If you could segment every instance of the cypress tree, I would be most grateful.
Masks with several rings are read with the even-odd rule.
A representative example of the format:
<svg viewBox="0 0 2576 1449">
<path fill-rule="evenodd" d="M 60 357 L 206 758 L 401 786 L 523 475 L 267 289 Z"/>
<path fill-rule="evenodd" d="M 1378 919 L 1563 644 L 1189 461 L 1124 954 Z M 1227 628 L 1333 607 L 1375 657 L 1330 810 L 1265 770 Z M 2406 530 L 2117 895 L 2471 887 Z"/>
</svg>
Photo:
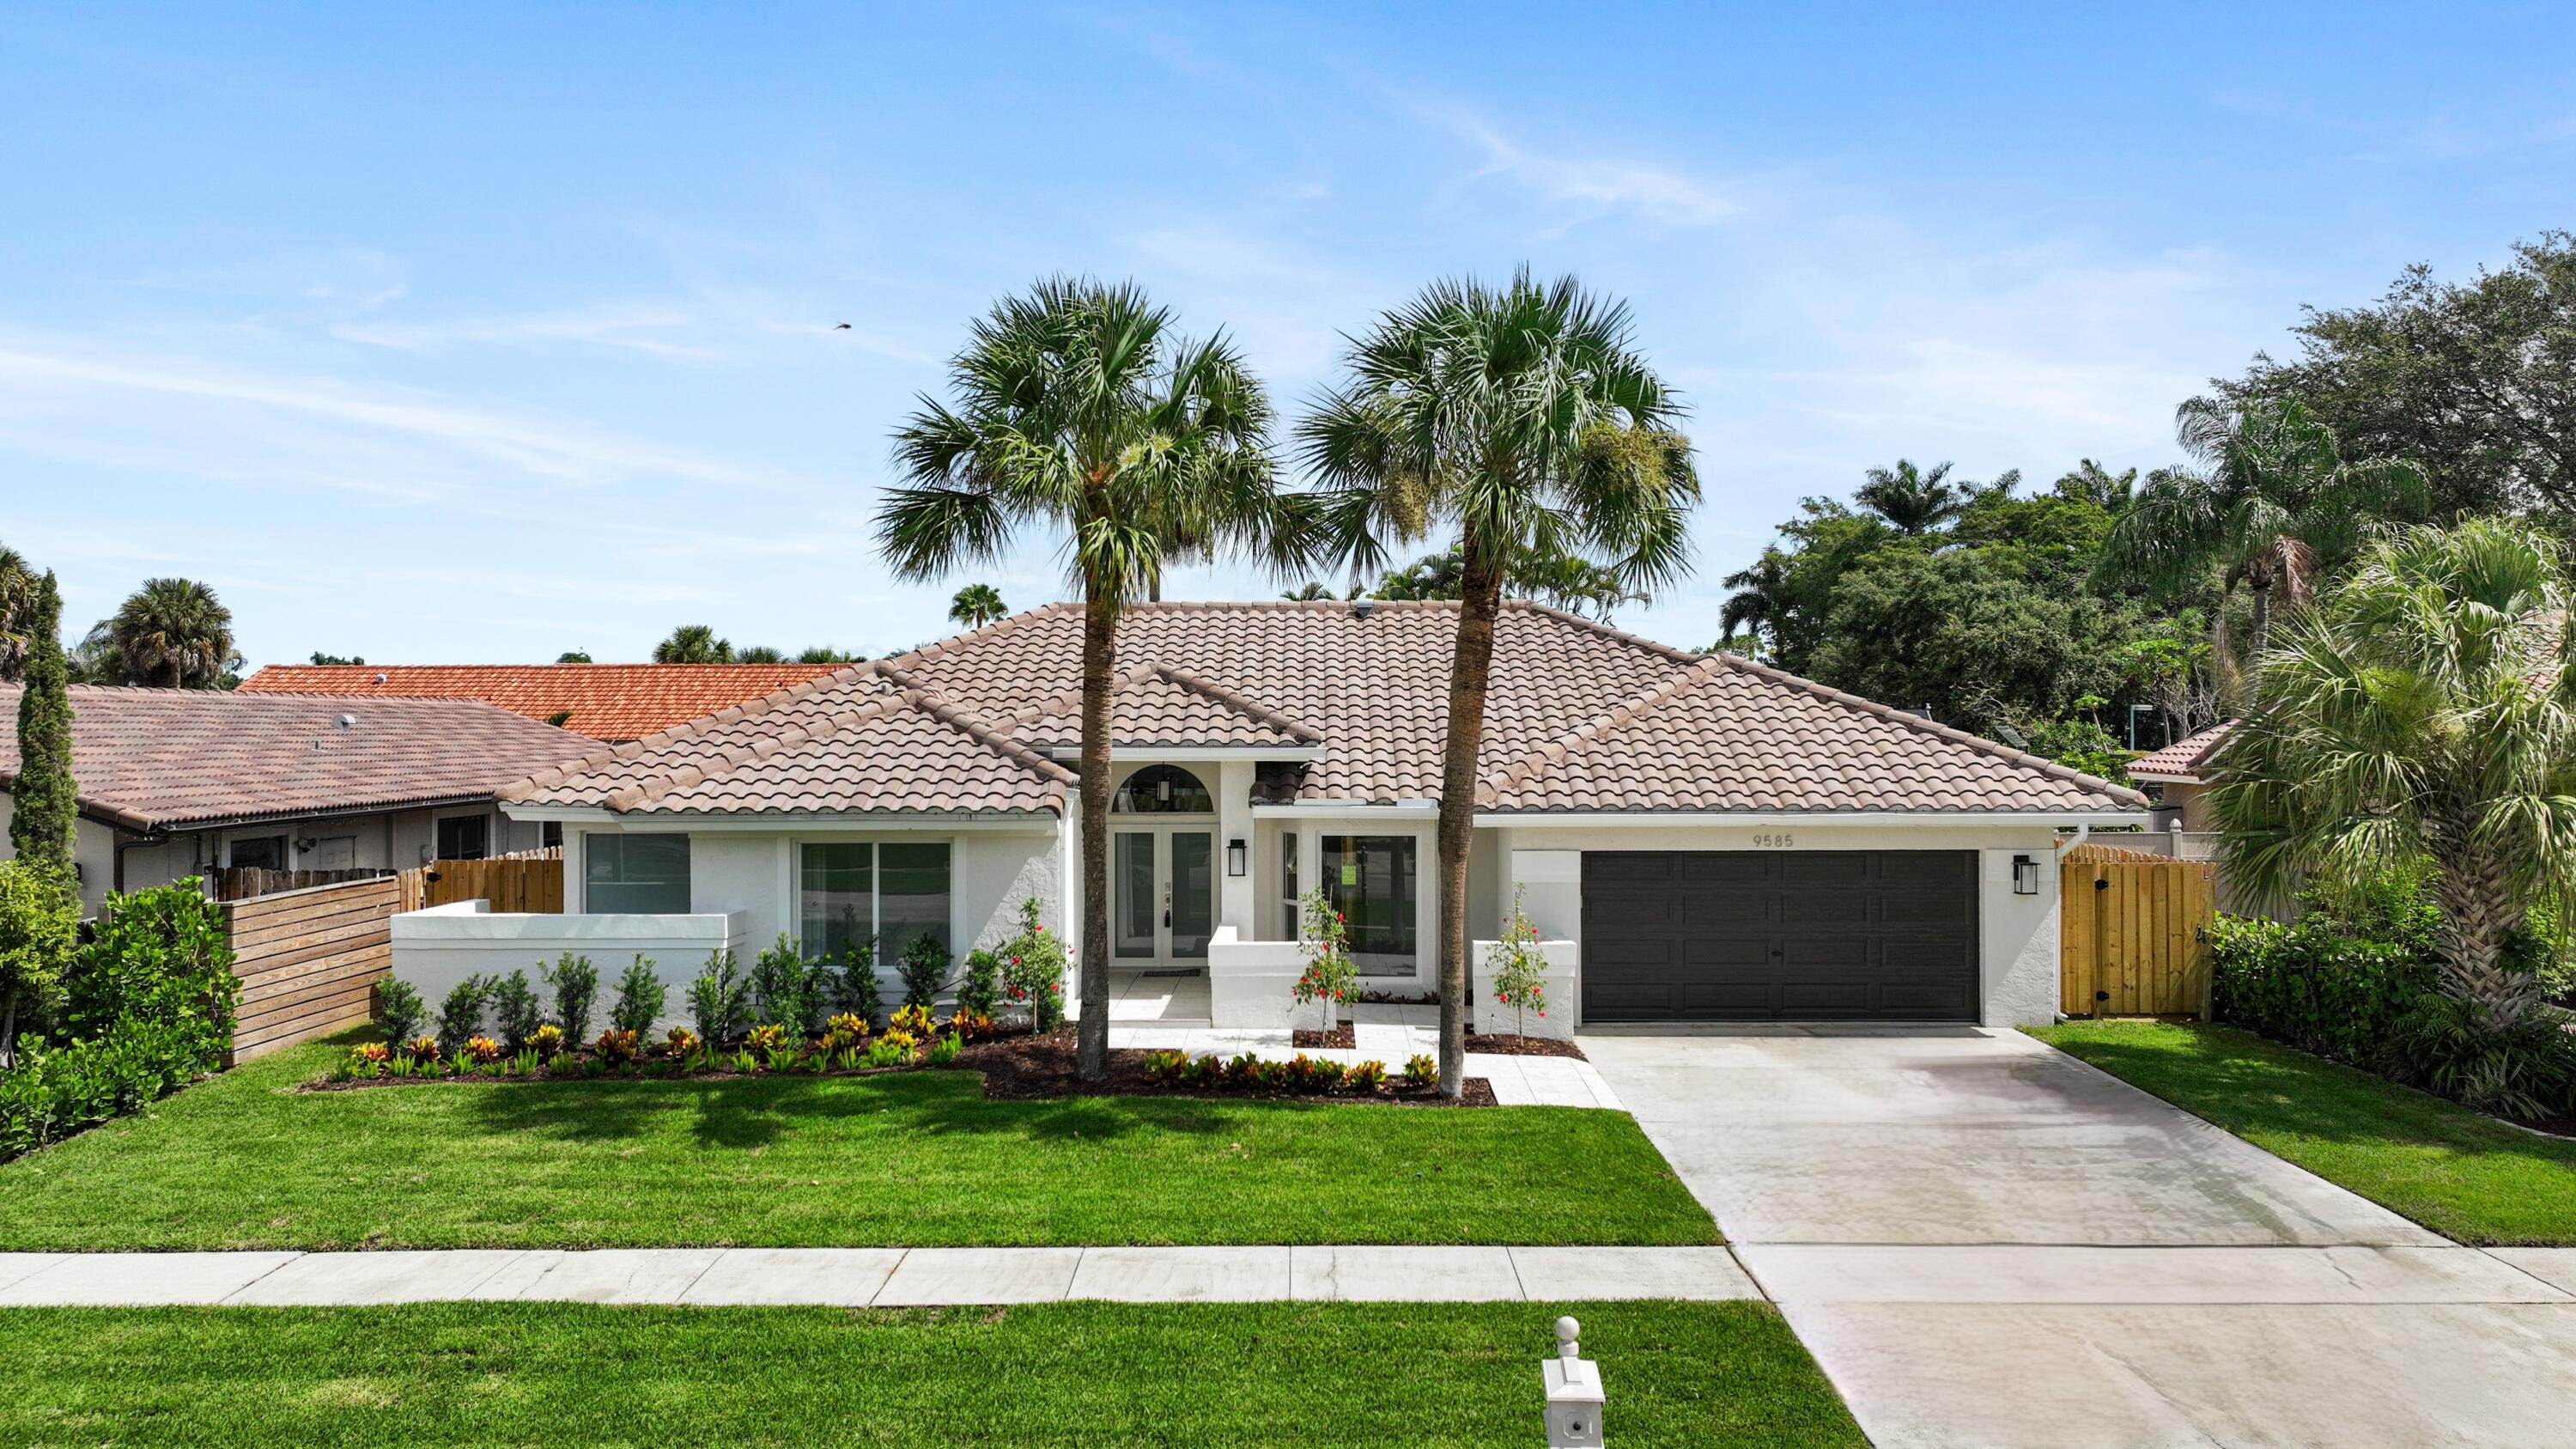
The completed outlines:
<svg viewBox="0 0 2576 1449">
<path fill-rule="evenodd" d="M 60 637 L 60 596 L 54 575 L 48 570 L 36 588 L 27 624 L 28 643 L 17 722 L 18 774 L 12 788 L 15 804 L 9 833 L 15 856 L 22 861 L 49 866 L 67 881 L 72 877 L 77 813 L 67 667 Z"/>
</svg>

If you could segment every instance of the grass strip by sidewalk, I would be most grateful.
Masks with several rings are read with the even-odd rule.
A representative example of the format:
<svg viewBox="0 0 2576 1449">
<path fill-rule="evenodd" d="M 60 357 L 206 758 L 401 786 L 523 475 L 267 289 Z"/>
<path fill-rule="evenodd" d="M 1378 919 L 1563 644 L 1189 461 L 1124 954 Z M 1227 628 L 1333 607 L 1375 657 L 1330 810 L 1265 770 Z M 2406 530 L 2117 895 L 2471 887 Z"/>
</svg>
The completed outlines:
<svg viewBox="0 0 2576 1449">
<path fill-rule="evenodd" d="M 2035 1037 L 2446 1236 L 2475 1245 L 2576 1245 L 2576 1142 L 2540 1138 L 2493 1121 L 2455 1104 L 2353 1068 L 2309 1056 L 2236 1029 L 2138 1021 L 2076 1022 L 2030 1030 Z"/>
<path fill-rule="evenodd" d="M 1453 1109 L 1144 1097 L 989 1102 L 971 1073 L 929 1072 L 877 1077 L 419 1085 L 322 1094 L 287 1090 L 320 1074 L 343 1046 L 321 1045 L 277 1054 L 0 1169 L 0 1250 L 413 1247 L 870 1246 L 1293 1243 L 1703 1244 L 1718 1241 L 1716 1227 L 1625 1112 L 1550 1108 Z"/>
<path fill-rule="evenodd" d="M 569 1445 L 1078 1445 L 1525 1446 L 1542 1442 L 1540 1368 L 1561 1311 L 1581 1317 L 1585 1353 L 1603 1363 L 1610 1436 L 1626 1449 L 1669 1445 L 1862 1446 L 1866 1442 L 1811 1359 L 1768 1305 L 1629 1302 L 1561 1305 L 1047 1305 L 1006 1309 L 878 1310 L 613 1308 L 585 1305 L 435 1305 L 358 1309 L 0 1310 L 0 1443 L 194 1446 Z"/>
</svg>

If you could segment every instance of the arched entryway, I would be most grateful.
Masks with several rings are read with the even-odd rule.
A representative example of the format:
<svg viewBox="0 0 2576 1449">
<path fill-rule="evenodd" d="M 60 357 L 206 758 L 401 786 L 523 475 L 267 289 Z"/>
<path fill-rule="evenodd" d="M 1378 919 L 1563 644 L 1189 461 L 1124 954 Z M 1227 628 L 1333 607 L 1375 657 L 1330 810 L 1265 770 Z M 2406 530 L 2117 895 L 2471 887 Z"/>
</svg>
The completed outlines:
<svg viewBox="0 0 2576 1449">
<path fill-rule="evenodd" d="M 1168 763 L 1139 767 L 1122 782 L 1111 800 L 1111 943 L 1113 967 L 1129 969 L 1200 969 L 1205 965 L 1217 911 L 1215 801 L 1204 783 L 1190 771 Z"/>
</svg>

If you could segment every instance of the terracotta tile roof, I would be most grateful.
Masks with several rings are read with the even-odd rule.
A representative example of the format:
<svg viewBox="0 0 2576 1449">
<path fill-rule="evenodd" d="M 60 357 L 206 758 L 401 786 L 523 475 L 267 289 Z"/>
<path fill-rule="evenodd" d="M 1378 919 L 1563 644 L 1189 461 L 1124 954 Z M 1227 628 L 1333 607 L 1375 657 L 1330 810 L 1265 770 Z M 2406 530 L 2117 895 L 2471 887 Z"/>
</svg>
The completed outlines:
<svg viewBox="0 0 2576 1449">
<path fill-rule="evenodd" d="M 2231 719 L 2212 726 L 2136 759 L 2127 769 L 2132 778 L 2191 784 L 2206 783 L 2201 770 L 2234 733 L 2238 722 Z"/>
<path fill-rule="evenodd" d="M 827 677 L 846 666 L 823 664 L 558 664 L 449 666 L 269 665 L 242 682 L 240 692 L 328 694 L 351 697 L 399 697 L 479 700 L 540 721 L 564 714 L 563 726 L 595 740 L 635 740 L 800 683 Z"/>
<path fill-rule="evenodd" d="M 180 829 L 362 808 L 401 808 L 492 798 L 499 786 L 597 742 L 478 702 L 72 686 L 74 767 L 83 813 L 137 831 Z M 0 731 L 0 778 L 14 779 L 18 764 L 14 731 Z M 14 719 L 20 690 L 0 685 L 0 711 Z M 346 714 L 356 722 L 345 730 L 334 722 Z"/>
<path fill-rule="evenodd" d="M 1500 616 L 1478 800 L 1494 811 L 2127 811 L 2145 806 L 2143 795 L 1958 731 L 1729 656 L 1695 656 L 1556 611 L 1515 602 Z M 1052 605 L 904 655 L 858 667 L 533 777 L 503 792 L 510 800 L 630 811 L 1061 810 L 1072 771 L 1043 752 L 1075 742 L 1082 616 L 1078 605 Z M 1322 759 L 1263 763 L 1259 789 L 1271 801 L 1394 802 L 1438 797 L 1454 603 L 1379 603 L 1363 616 L 1343 602 L 1137 604 L 1121 622 L 1116 737 L 1138 749 L 1156 745 L 1323 746 Z"/>
</svg>

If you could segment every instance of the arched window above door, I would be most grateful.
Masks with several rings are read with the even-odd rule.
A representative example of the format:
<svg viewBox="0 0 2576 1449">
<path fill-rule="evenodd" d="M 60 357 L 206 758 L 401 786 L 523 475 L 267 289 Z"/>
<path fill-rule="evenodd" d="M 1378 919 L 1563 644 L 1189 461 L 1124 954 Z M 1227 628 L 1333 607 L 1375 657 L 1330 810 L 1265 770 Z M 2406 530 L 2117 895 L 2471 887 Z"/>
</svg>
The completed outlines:
<svg viewBox="0 0 2576 1449">
<path fill-rule="evenodd" d="M 1195 775 L 1172 764 L 1159 764 L 1143 767 L 1127 778 L 1114 795 L 1111 806 L 1113 814 L 1212 814 L 1215 808 L 1211 794 Z"/>
</svg>

